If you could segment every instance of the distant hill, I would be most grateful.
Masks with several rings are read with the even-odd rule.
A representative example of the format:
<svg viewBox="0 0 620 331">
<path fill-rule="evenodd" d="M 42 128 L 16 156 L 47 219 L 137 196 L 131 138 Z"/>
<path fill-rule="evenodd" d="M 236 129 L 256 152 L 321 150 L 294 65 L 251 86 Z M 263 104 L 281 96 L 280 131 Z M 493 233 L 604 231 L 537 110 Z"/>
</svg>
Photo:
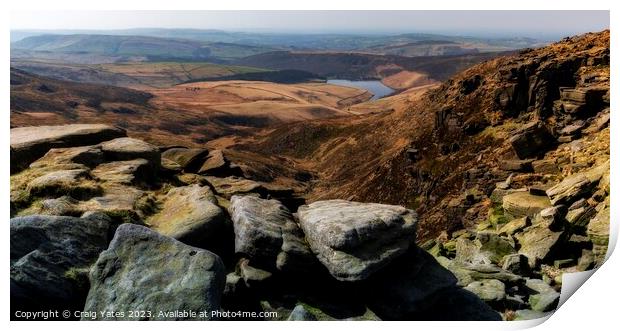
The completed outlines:
<svg viewBox="0 0 620 331">
<path fill-rule="evenodd" d="M 300 52 L 277 51 L 255 55 L 235 60 L 234 64 L 279 70 L 301 70 L 310 72 L 324 77 L 356 80 L 373 79 L 381 79 L 400 72 L 404 70 L 422 73 L 437 81 L 445 80 L 457 72 L 475 64 L 485 61 L 503 54 L 504 53 L 484 53 L 447 56 L 408 57 L 393 55 L 382 55 L 359 53 L 313 52 Z"/>
<path fill-rule="evenodd" d="M 384 54 L 383 48 L 398 47 L 404 46 L 408 48 L 417 43 L 421 47 L 434 42 L 451 43 L 468 53 L 509 50 L 541 46 L 546 44 L 542 41 L 530 38 L 486 38 L 418 33 L 396 34 L 355 34 L 333 33 L 312 34 L 296 33 L 259 33 L 226 31 L 210 29 L 172 29 L 150 28 L 138 28 L 136 29 L 112 30 L 65 30 L 41 31 L 17 30 L 11 31 L 11 40 L 15 41 L 32 36 L 49 34 L 70 35 L 78 34 L 91 35 L 144 36 L 161 38 L 184 39 L 213 43 L 227 43 L 259 46 L 271 48 L 294 50 L 322 50 L 345 51 L 360 51 Z M 447 53 L 423 54 L 418 48 L 416 52 L 402 51 L 399 55 L 404 55 L 408 52 L 413 56 L 426 55 L 446 55 L 455 54 L 452 49 L 446 49 Z"/>
<path fill-rule="evenodd" d="M 191 82 L 210 81 L 225 81 L 229 80 L 258 81 L 272 82 L 285 84 L 306 82 L 320 80 L 324 81 L 325 78 L 309 72 L 300 70 L 279 70 L 275 71 L 271 71 L 249 72 L 217 77 L 202 78 L 189 80 L 187 83 Z"/>
<path fill-rule="evenodd" d="M 12 56 L 21 58 L 34 57 L 39 53 L 71 54 L 87 56 L 98 55 L 114 57 L 142 57 L 147 60 L 187 60 L 202 61 L 209 60 L 222 61 L 249 56 L 272 50 L 272 48 L 217 42 L 208 42 L 185 39 L 161 38 L 146 36 L 128 36 L 84 34 L 62 35 L 48 35 L 29 36 L 11 44 Z"/>
</svg>

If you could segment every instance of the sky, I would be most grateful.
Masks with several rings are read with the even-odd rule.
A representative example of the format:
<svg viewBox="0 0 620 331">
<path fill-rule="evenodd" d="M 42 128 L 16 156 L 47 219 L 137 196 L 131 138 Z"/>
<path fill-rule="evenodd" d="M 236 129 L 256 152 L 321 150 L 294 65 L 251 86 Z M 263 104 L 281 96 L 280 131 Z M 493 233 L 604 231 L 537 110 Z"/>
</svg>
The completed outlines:
<svg viewBox="0 0 620 331">
<path fill-rule="evenodd" d="M 497 37 L 518 36 L 541 38 L 555 38 L 593 31 L 598 31 L 609 28 L 609 11 L 404 11 L 399 11 L 15 11 L 11 12 L 11 30 L 27 29 L 42 30 L 65 29 L 90 29 L 97 30 L 139 28 L 183 28 L 214 29 L 251 32 L 296 33 L 372 33 L 378 34 L 415 32 Z"/>
</svg>

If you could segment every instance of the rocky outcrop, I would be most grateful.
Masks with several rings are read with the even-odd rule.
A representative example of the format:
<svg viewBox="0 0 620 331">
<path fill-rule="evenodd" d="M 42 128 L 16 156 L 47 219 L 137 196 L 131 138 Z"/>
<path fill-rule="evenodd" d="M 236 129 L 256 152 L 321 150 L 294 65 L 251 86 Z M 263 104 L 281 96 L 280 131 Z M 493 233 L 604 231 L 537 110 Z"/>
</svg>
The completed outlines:
<svg viewBox="0 0 620 331">
<path fill-rule="evenodd" d="M 260 302 L 260 309 L 278 311 L 285 317 L 312 319 L 421 319 L 450 298 L 449 302 L 467 302 L 478 310 L 478 318 L 497 319 L 498 315 L 481 301 L 456 287 L 456 277 L 414 244 L 416 219 L 412 211 L 399 206 L 351 202 L 341 200 L 316 202 L 298 209 L 299 221 L 308 227 L 304 232 L 285 203 L 294 199 L 291 189 L 238 177 L 217 177 L 174 171 L 160 172 L 155 163 L 159 156 L 152 146 L 129 137 L 92 145 L 53 149 L 26 170 L 12 176 L 11 191 L 13 213 L 83 216 L 90 221 L 100 217 L 115 225 L 122 222 L 144 224 L 152 228 L 129 224 L 121 225 L 108 249 L 102 253 L 114 226 L 101 230 L 101 237 L 86 238 L 90 230 L 74 234 L 81 245 L 90 251 L 89 240 L 107 238 L 87 257 L 63 256 L 64 279 L 59 275 L 57 290 L 46 289 L 50 298 L 35 303 L 36 294 L 14 286 L 16 301 L 23 305 L 53 305 L 54 297 L 62 297 L 72 309 L 92 311 L 140 309 L 149 310 L 151 315 L 140 315 L 141 319 L 210 319 L 210 313 L 224 303 L 230 308 L 246 305 L 261 295 L 277 301 L 289 296 L 314 300 L 314 296 L 330 297 L 337 293 L 352 295 L 345 303 L 338 303 L 339 313 L 313 307 L 311 315 L 283 307 L 277 308 L 266 302 Z M 504 241 L 493 237 L 480 235 L 479 239 L 485 255 L 490 247 L 503 247 Z M 358 289 L 369 285 L 390 292 L 397 285 L 396 295 L 366 295 Z M 27 254 L 11 268 L 39 268 L 40 260 L 30 260 Z M 318 279 L 325 287 L 313 285 L 310 294 L 298 282 Z M 207 311 L 207 315 L 174 315 L 175 310 Z M 457 313 L 455 305 L 447 304 L 450 318 L 470 318 Z M 133 319 L 129 316 L 97 314 L 96 319 Z M 226 212 L 220 205 L 228 206 L 234 223 L 234 237 Z M 349 305 L 373 307 L 364 310 L 352 309 Z M 48 260 L 46 256 L 39 259 L 51 265 L 57 260 Z M 232 271 L 226 275 L 222 259 Z M 67 219 L 80 223 L 80 218 L 60 216 Z M 73 253 L 73 245 L 62 242 Z M 36 219 L 52 216 L 29 216 Z M 217 255 L 197 247 L 208 248 Z"/>
<path fill-rule="evenodd" d="M 292 193 L 290 189 L 275 186 L 241 177 L 233 176 L 224 177 L 206 176 L 209 183 L 213 185 L 217 193 L 230 199 L 234 195 L 241 195 L 254 194 L 264 198 L 271 196 L 277 197 L 289 195 Z"/>
<path fill-rule="evenodd" d="M 115 311 L 119 312 L 140 311 L 149 311 L 148 315 L 128 316 L 103 316 L 97 315 L 97 319 L 108 320 L 174 320 L 189 319 L 208 320 L 213 319 L 212 312 L 220 309 L 221 294 L 224 288 L 225 278 L 224 265 L 218 256 L 208 251 L 188 246 L 171 238 L 159 234 L 142 226 L 130 224 L 123 224 L 118 228 L 108 249 L 102 252 L 92 269 L 89 276 L 91 286 L 85 306 L 85 311 Z M 194 311 L 197 316 L 185 316 L 175 315 L 175 311 Z"/>
<path fill-rule="evenodd" d="M 526 229 L 521 233 L 517 234 L 516 237 L 521 247 L 519 250 L 520 253 L 528 257 L 530 265 L 533 266 L 537 263 L 543 260 L 548 260 L 548 257 L 552 254 L 554 249 L 557 249 L 558 244 L 563 238 L 563 232 L 559 231 L 552 231 L 547 224 L 541 223 L 532 226 Z"/>
<path fill-rule="evenodd" d="M 99 253 L 106 249 L 115 227 L 112 220 L 103 215 L 95 214 L 85 218 L 61 216 L 29 216 L 13 218 L 10 222 L 10 273 L 11 309 L 29 311 L 51 309 L 81 309 L 84 305 L 88 288 L 87 274 L 90 267 L 97 259 Z"/>
<path fill-rule="evenodd" d="M 308 266 L 314 262 L 314 257 L 305 240 L 304 235 L 299 227 L 294 221 L 290 212 L 282 203 L 276 200 L 267 200 L 252 196 L 232 196 L 229 209 L 234 226 L 235 238 L 235 252 L 245 255 L 258 265 L 262 265 L 268 268 L 289 271 L 308 271 Z"/>
<path fill-rule="evenodd" d="M 363 280 L 406 251 L 414 240 L 416 221 L 414 212 L 402 207 L 377 204 L 366 204 L 341 200 L 318 201 L 299 208 L 298 213 L 300 223 L 312 250 L 335 278 L 346 281 Z"/>
<path fill-rule="evenodd" d="M 126 135 L 124 130 L 101 124 L 72 124 L 60 126 L 43 126 L 11 128 L 11 173 L 17 172 L 25 168 L 31 163 L 41 157 L 51 149 L 56 148 L 91 145 Z"/>
<path fill-rule="evenodd" d="M 504 310 L 504 319 L 518 319 L 539 316 L 556 308 L 562 281 L 561 273 L 587 270 L 602 263 L 607 248 L 609 232 L 608 179 L 609 164 L 603 154 L 603 162 L 590 161 L 591 166 L 584 165 L 581 170 L 562 178 L 556 173 L 544 176 L 532 175 L 510 176 L 507 181 L 499 182 L 489 201 L 492 205 L 486 219 L 473 228 L 442 235 L 424 245 L 427 250 L 435 256 L 440 264 L 451 271 L 458 278 L 458 285 L 475 294 L 497 310 Z M 546 178 L 548 182 L 542 182 L 541 178 Z"/>
</svg>

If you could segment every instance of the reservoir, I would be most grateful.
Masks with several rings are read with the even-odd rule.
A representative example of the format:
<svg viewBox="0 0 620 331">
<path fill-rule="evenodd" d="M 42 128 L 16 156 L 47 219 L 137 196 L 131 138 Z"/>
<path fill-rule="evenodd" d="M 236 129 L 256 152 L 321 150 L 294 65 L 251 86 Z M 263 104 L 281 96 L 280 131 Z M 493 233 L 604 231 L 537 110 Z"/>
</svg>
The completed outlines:
<svg viewBox="0 0 620 331">
<path fill-rule="evenodd" d="M 370 100 L 375 100 L 387 95 L 391 94 L 394 90 L 388 87 L 378 80 L 354 81 L 349 80 L 333 79 L 328 79 L 326 83 L 331 84 L 345 86 L 358 88 L 367 90 L 374 95 Z"/>
</svg>

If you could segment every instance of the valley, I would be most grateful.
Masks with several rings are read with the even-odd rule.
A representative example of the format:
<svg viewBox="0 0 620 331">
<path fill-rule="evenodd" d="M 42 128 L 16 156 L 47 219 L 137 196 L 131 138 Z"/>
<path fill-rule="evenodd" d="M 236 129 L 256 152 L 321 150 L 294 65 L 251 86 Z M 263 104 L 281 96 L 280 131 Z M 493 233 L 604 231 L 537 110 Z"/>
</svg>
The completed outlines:
<svg viewBox="0 0 620 331">
<path fill-rule="evenodd" d="M 148 88 L 141 91 L 127 88 L 78 83 L 72 83 L 31 75 L 23 71 L 12 70 L 11 82 L 13 87 L 11 103 L 12 107 L 11 126 L 21 126 L 38 121 L 44 121 L 48 124 L 81 123 L 105 123 L 120 126 L 132 131 L 136 135 L 156 144 L 176 144 L 197 146 L 219 137 L 233 135 L 244 136 L 254 132 L 258 129 L 290 122 L 352 115 L 345 107 L 370 99 L 372 95 L 365 90 L 320 83 L 282 84 L 264 82 L 238 81 L 191 83 L 171 86 L 167 88 Z"/>
</svg>

